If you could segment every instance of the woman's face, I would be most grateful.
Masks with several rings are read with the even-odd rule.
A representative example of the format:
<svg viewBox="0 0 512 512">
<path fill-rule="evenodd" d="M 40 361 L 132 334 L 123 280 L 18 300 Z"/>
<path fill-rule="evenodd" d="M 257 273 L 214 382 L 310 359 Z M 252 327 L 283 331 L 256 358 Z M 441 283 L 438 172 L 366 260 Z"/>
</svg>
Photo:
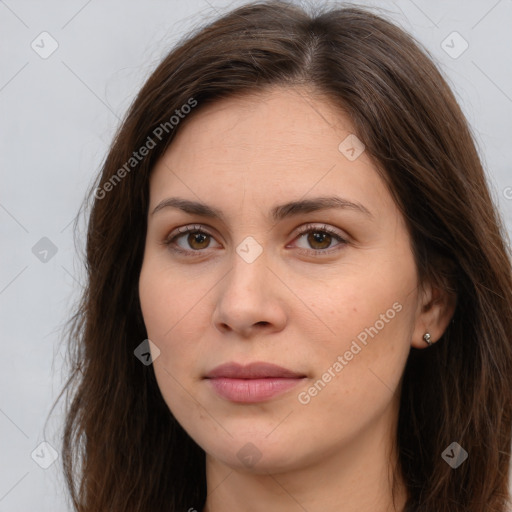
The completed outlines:
<svg viewBox="0 0 512 512">
<path fill-rule="evenodd" d="M 226 99 L 206 107 L 188 120 L 151 173 L 147 239 L 139 286 L 143 316 L 153 348 L 155 374 L 164 400 L 181 426 L 216 462 L 256 472 L 283 471 L 311 464 L 343 450 L 393 438 L 398 405 L 400 379 L 412 343 L 420 348 L 422 335 L 428 328 L 422 315 L 416 270 L 406 224 L 365 151 L 360 147 L 349 120 L 327 102 L 298 89 L 275 88 L 263 94 Z M 244 366 L 257 362 L 272 363 L 292 373 L 261 367 L 250 374 L 220 369 L 214 376 L 211 371 L 231 362 Z"/>
</svg>

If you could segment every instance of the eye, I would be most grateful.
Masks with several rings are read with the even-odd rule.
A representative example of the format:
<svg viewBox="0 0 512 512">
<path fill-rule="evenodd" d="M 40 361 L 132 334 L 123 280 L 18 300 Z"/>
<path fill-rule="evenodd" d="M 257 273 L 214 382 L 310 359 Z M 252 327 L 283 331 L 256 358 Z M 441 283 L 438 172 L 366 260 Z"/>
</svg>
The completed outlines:
<svg viewBox="0 0 512 512">
<path fill-rule="evenodd" d="M 183 254 L 189 256 L 196 256 L 203 250 L 209 248 L 210 242 L 213 237 L 210 233 L 203 229 L 201 225 L 193 225 L 178 228 L 169 235 L 162 243 L 167 246 L 174 252 Z M 307 243 L 314 249 L 307 249 L 299 247 L 299 251 L 308 255 L 318 256 L 326 254 L 330 254 L 339 250 L 339 248 L 332 249 L 332 244 L 333 240 L 338 241 L 338 246 L 345 246 L 348 242 L 335 230 L 325 225 L 315 225 L 309 224 L 300 228 L 296 239 L 300 239 L 307 235 Z M 186 236 L 185 242 L 188 246 L 187 248 L 177 242 Z"/>
<path fill-rule="evenodd" d="M 336 230 L 325 225 L 313 225 L 309 224 L 300 228 L 298 235 L 298 239 L 300 239 L 307 235 L 306 241 L 310 247 L 314 249 L 300 249 L 303 253 L 318 256 L 325 254 L 330 254 L 339 250 L 340 250 L 339 246 L 344 246 L 348 243 Z M 338 241 L 338 247 L 333 250 L 331 245 L 333 241 L 333 239 Z"/>
<path fill-rule="evenodd" d="M 163 243 L 168 246 L 173 251 L 187 255 L 194 255 L 202 250 L 208 248 L 210 239 L 213 239 L 213 235 L 202 229 L 200 225 L 193 225 L 177 229 L 169 235 Z M 189 248 L 181 246 L 177 241 L 186 235 L 189 235 L 184 239 Z"/>
</svg>

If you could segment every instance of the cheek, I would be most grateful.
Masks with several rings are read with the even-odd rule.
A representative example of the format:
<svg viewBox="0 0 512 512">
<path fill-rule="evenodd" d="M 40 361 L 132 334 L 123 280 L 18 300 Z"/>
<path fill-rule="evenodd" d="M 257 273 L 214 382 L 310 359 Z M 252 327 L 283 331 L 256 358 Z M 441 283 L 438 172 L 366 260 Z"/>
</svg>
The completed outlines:
<svg viewBox="0 0 512 512">
<path fill-rule="evenodd" d="M 181 273 L 175 271 L 158 258 L 150 253 L 144 261 L 142 267 L 139 280 L 139 295 L 143 317 L 149 336 L 153 336 L 157 340 L 167 343 L 173 339 L 173 334 L 188 321 L 188 315 L 197 315 L 196 308 L 200 306 L 201 292 L 198 283 L 183 277 Z"/>
<path fill-rule="evenodd" d="M 200 372 L 205 369 L 199 365 L 205 333 L 210 327 L 211 312 L 207 312 L 208 302 L 207 291 L 215 284 L 205 279 L 198 279 L 197 274 L 181 272 L 169 265 L 168 261 L 149 252 L 142 266 L 139 281 L 139 293 L 142 312 L 148 337 L 160 350 L 159 356 L 154 362 L 155 375 L 165 400 L 174 408 L 181 403 L 190 402 L 190 395 L 182 393 L 184 388 L 188 389 L 191 382 L 200 379 Z"/>
<path fill-rule="evenodd" d="M 155 373 L 160 386 L 165 382 L 165 389 L 171 384 L 172 379 L 166 378 L 175 373 L 173 362 L 180 361 L 187 356 L 186 345 L 186 338 L 179 336 L 180 320 L 185 314 L 185 302 L 182 294 L 175 291 L 182 289 L 171 276 L 166 276 L 166 272 L 158 266 L 154 259 L 150 256 L 144 260 L 139 279 L 139 294 L 142 313 L 148 337 L 160 350 L 159 356 L 154 361 Z"/>
<path fill-rule="evenodd" d="M 382 393 L 387 395 L 397 387 L 410 350 L 416 307 L 416 272 L 412 254 L 404 250 L 385 258 L 369 258 L 365 265 L 352 265 L 346 275 L 332 280 L 332 284 L 324 289 L 323 302 L 311 301 L 318 316 L 329 329 L 323 328 L 324 335 L 322 341 L 315 345 L 317 378 L 321 380 L 318 387 L 322 388 L 323 381 L 329 381 L 324 398 L 352 401 L 355 408 L 358 400 L 364 400 L 381 389 Z"/>
<path fill-rule="evenodd" d="M 160 352 L 153 362 L 153 368 L 157 382 L 163 398 L 169 409 L 180 422 L 192 416 L 199 417 L 202 413 L 195 400 L 191 400 L 189 394 L 184 390 L 189 387 L 188 382 L 192 374 L 193 364 L 196 356 L 193 352 L 194 342 L 193 332 L 186 332 L 187 320 L 187 312 L 197 316 L 197 311 L 191 309 L 193 304 L 197 304 L 197 297 L 186 292 L 194 287 L 187 287 L 185 283 L 178 283 L 174 272 L 171 277 L 169 271 L 159 265 L 157 260 L 150 255 L 144 260 L 139 279 L 139 293 L 141 308 L 148 337 L 158 348 Z"/>
<path fill-rule="evenodd" d="M 327 290 L 323 290 L 324 299 L 320 301 L 311 299 L 312 308 L 325 327 L 323 332 L 331 332 L 334 345 L 338 341 L 346 341 L 358 338 L 362 343 L 382 334 L 387 333 L 399 326 L 403 327 L 404 317 L 409 316 L 403 314 L 404 309 L 410 310 L 411 295 L 410 290 L 414 287 L 413 280 L 406 282 L 402 280 L 397 280 L 385 269 L 381 269 L 380 277 L 376 278 L 371 272 L 371 268 L 367 268 L 359 273 L 353 272 L 349 277 L 331 281 L 332 285 Z"/>
<path fill-rule="evenodd" d="M 388 409 L 395 398 L 410 348 L 410 313 L 414 310 L 404 303 L 407 296 L 396 294 L 385 296 L 365 295 L 360 288 L 361 295 L 353 295 L 352 307 L 346 307 L 346 314 L 339 314 L 336 332 L 341 333 L 337 336 L 323 337 L 321 356 L 315 360 L 315 376 L 297 399 L 298 412 L 308 417 L 310 431 L 325 431 L 325 424 L 337 425 L 337 433 L 331 434 L 343 440 L 351 439 L 358 432 L 377 421 Z"/>
</svg>

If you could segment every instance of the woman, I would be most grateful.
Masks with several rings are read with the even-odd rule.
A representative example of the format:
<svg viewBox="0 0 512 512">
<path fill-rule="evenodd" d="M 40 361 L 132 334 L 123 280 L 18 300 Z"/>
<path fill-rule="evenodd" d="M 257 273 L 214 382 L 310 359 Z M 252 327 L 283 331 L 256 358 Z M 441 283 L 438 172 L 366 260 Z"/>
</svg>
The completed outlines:
<svg viewBox="0 0 512 512">
<path fill-rule="evenodd" d="M 449 87 L 424 50 L 400 28 L 362 8 L 346 7 L 309 15 L 300 8 L 278 1 L 242 6 L 195 33 L 168 54 L 139 92 L 114 140 L 95 189 L 87 240 L 88 285 L 69 336 L 76 369 L 66 388 L 76 385 L 68 411 L 63 443 L 64 467 L 75 510 L 156 511 L 338 511 L 505 512 L 509 503 L 508 474 L 510 468 L 512 363 L 512 292 L 510 253 L 468 125 Z"/>
</svg>

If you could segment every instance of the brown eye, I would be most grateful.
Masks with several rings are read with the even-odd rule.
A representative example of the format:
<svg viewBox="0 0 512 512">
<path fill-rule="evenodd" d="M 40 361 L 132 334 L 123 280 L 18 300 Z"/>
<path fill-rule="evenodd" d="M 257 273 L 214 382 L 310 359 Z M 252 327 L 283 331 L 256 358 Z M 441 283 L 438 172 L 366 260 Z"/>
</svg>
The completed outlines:
<svg viewBox="0 0 512 512">
<path fill-rule="evenodd" d="M 348 242 L 339 234 L 331 228 L 325 225 L 320 226 L 308 225 L 301 229 L 297 238 L 298 240 L 305 238 L 308 247 L 299 247 L 299 250 L 307 254 L 317 255 L 330 254 L 338 250 L 336 246 L 331 251 L 333 240 L 338 242 L 337 246 L 345 246 Z"/>
<path fill-rule="evenodd" d="M 201 232 L 190 232 L 186 239 L 188 244 L 194 249 L 198 250 L 207 248 L 209 239 L 208 240 L 209 235 L 205 233 Z M 195 245 L 197 242 L 198 246 Z M 206 245 L 205 243 L 206 240 Z"/>
<path fill-rule="evenodd" d="M 194 253 L 200 253 L 201 251 L 210 247 L 211 240 L 214 239 L 212 235 L 201 229 L 201 226 L 195 225 L 183 228 L 179 228 L 169 235 L 169 236 L 163 243 L 168 246 L 171 250 L 176 252 L 194 256 Z"/>
<path fill-rule="evenodd" d="M 310 231 L 307 235 L 307 240 L 311 247 L 316 250 L 320 250 L 329 248 L 332 240 L 332 236 L 328 233 L 320 231 Z"/>
</svg>

